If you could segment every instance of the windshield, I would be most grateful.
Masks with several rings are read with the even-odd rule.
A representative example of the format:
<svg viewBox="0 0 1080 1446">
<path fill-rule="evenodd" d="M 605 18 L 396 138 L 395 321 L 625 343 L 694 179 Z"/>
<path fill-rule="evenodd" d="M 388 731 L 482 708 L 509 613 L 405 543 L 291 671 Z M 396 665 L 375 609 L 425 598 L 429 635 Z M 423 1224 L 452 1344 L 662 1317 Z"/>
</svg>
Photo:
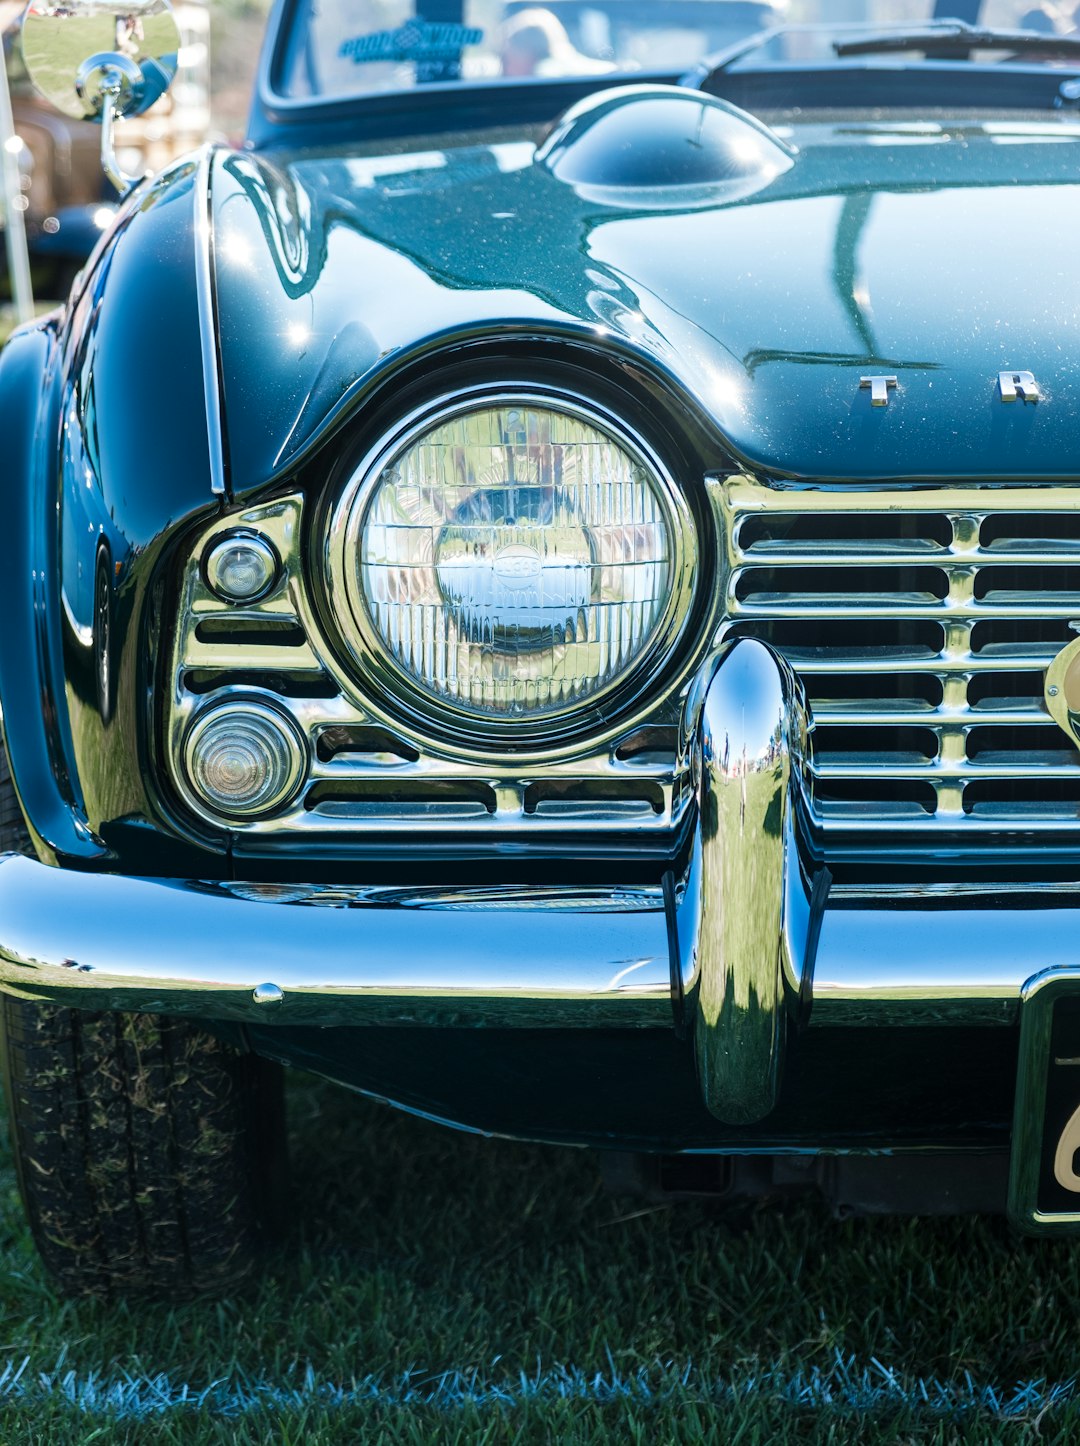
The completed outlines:
<svg viewBox="0 0 1080 1446">
<path fill-rule="evenodd" d="M 548 0 L 541 5 L 522 0 L 296 0 L 279 85 L 288 97 L 339 97 L 441 82 L 627 74 L 679 74 L 709 56 L 761 31 L 780 25 L 828 24 L 839 30 L 868 25 L 885 29 L 953 16 L 985 26 L 1057 35 L 1080 34 L 1080 5 L 1074 0 L 1044 0 L 1039 6 L 1014 0 L 894 0 Z M 819 58 L 816 45 L 792 40 L 782 51 L 783 58 Z"/>
</svg>

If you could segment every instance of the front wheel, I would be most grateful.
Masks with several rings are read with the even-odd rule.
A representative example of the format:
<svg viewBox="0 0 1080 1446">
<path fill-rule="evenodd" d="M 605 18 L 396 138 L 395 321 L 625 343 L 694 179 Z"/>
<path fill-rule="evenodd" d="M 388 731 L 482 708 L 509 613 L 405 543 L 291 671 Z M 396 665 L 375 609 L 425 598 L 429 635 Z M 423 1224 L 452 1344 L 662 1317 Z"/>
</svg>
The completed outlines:
<svg viewBox="0 0 1080 1446">
<path fill-rule="evenodd" d="M 0 1002 L 0 1032 L 14 1156 L 31 1230 L 46 1267 L 65 1295 L 149 1295 L 171 1298 L 226 1291 L 250 1274 L 267 1227 L 267 1207 L 278 1185 L 283 1131 L 280 1069 L 257 1057 L 240 1054 L 211 1035 L 180 1020 L 150 1015 L 100 1013 L 29 1003 L 6 995 Z"/>
<path fill-rule="evenodd" d="M 285 1169 L 283 1088 L 281 1067 L 235 1049 L 185 1020 L 147 1014 L 103 1013 L 29 1002 L 3 994 L 0 998 L 0 1049 L 16 1170 L 30 1226 L 43 1261 L 64 1294 L 145 1295 L 175 1298 L 228 1290 L 251 1272 L 264 1239 L 278 1223 Z M 29 842 L 0 744 L 0 851 L 29 851 Z"/>
</svg>

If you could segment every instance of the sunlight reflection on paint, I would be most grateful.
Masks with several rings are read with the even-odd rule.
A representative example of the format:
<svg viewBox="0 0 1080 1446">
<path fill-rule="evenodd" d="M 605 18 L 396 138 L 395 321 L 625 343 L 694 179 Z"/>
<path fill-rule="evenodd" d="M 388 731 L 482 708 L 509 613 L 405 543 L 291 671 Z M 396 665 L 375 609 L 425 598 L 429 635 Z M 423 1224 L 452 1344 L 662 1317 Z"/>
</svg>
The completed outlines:
<svg viewBox="0 0 1080 1446">
<path fill-rule="evenodd" d="M 226 233 L 218 244 L 217 249 L 221 257 L 226 261 L 243 268 L 249 268 L 253 260 L 253 250 L 247 239 L 235 233 Z"/>
<path fill-rule="evenodd" d="M 742 412 L 745 406 L 744 389 L 741 383 L 732 377 L 721 377 L 713 381 L 710 390 L 714 405 L 727 411 L 733 410 Z"/>
</svg>

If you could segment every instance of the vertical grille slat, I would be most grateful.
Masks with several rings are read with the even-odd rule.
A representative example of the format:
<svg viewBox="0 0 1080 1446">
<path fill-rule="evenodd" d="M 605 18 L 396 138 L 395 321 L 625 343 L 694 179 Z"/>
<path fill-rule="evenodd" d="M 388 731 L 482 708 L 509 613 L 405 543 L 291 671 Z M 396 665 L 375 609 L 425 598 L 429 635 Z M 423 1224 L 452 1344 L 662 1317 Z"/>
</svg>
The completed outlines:
<svg viewBox="0 0 1080 1446">
<path fill-rule="evenodd" d="M 760 637 L 783 653 L 803 680 L 811 712 L 810 806 L 825 830 L 935 829 L 999 833 L 1051 831 L 1080 826 L 1080 753 L 1050 720 L 1043 698 L 1044 669 L 1080 631 L 1080 505 L 1067 486 L 882 486 L 763 484 L 741 476 L 722 483 L 728 569 L 728 634 Z"/>
</svg>

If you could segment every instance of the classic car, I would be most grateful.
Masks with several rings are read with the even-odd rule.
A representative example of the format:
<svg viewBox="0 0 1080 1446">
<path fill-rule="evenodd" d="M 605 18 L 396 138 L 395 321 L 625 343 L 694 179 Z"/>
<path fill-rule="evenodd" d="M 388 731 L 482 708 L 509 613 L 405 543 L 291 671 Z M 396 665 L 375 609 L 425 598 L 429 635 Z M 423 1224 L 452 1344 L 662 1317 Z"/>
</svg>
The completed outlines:
<svg viewBox="0 0 1080 1446">
<path fill-rule="evenodd" d="M 114 121 L 159 89 L 172 66 L 165 0 L 33 1 L 23 26 L 28 66 L 53 99 L 101 119 L 103 160 L 126 194 L 62 310 L 16 332 L 0 356 L 4 440 L 0 679 L 6 753 L 0 874 L 0 981 L 8 1095 L 25 1202 L 43 1258 L 66 1291 L 210 1291 L 242 1276 L 280 1213 L 283 1064 L 460 1128 L 598 1150 L 616 1184 L 741 1200 L 816 1190 L 835 1211 L 1001 1211 L 1026 1230 L 1067 1232 L 1080 1224 L 1080 369 L 1080 39 L 1063 7 L 848 3 L 498 6 L 277 0 L 243 147 L 206 147 L 146 179 L 126 177 L 113 152 Z"/>
</svg>

